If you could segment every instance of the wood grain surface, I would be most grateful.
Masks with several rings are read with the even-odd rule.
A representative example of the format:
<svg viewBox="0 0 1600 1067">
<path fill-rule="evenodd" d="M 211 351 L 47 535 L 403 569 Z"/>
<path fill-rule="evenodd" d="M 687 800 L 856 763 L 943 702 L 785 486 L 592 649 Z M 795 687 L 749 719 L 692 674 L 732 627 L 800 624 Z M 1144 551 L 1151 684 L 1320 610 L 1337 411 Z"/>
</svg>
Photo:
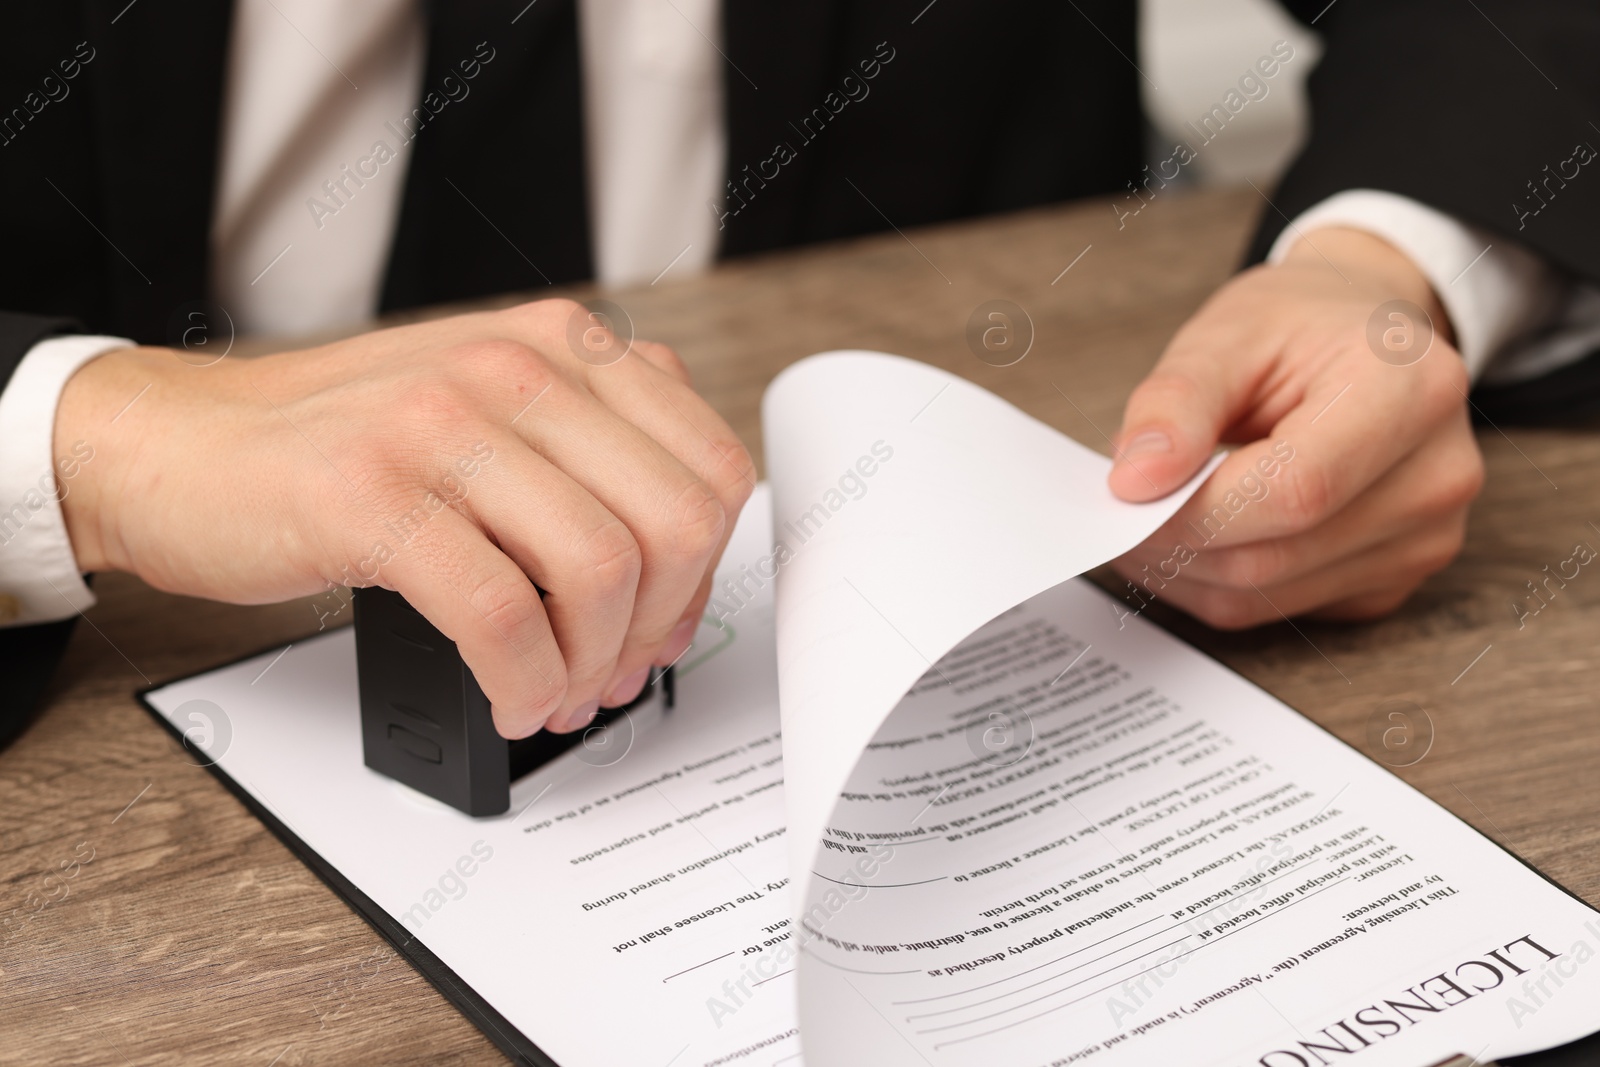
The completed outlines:
<svg viewBox="0 0 1600 1067">
<path fill-rule="evenodd" d="M 97 580 L 98 603 L 79 626 L 45 714 L 0 760 L 0 1063 L 125 1064 L 496 1063 L 497 1051 L 137 706 L 133 691 L 315 632 L 318 615 L 309 601 L 243 608 L 161 594 L 122 574 Z M 694 371 L 697 386 L 760 455 L 759 402 L 764 385 L 785 365 L 811 352 L 840 347 L 880 348 L 931 362 L 969 378 L 1103 453 L 1129 389 L 1154 362 L 1170 334 L 1234 268 L 1262 201 L 1248 189 L 1166 197 L 1119 227 L 1104 201 L 748 259 L 698 278 L 608 294 L 629 313 L 638 335 L 673 343 Z M 1395 753 L 1369 741 L 1369 723 L 1398 699 L 1425 711 L 1433 737 L 1424 757 L 1396 773 L 1593 904 L 1600 901 L 1600 736 L 1595 707 L 1600 578 L 1587 568 L 1520 629 L 1511 604 L 1580 542 L 1600 547 L 1600 437 L 1587 430 L 1505 427 L 1480 434 L 1490 473 L 1463 556 L 1392 618 L 1369 626 L 1286 625 L 1222 635 L 1155 605 L 1148 614 L 1361 750 L 1394 762 Z M 1027 310 L 1035 335 L 1026 358 L 1004 369 L 980 362 L 965 340 L 969 315 L 986 300 L 1007 299 Z M 596 996 L 596 1025 L 627 1009 Z"/>
</svg>

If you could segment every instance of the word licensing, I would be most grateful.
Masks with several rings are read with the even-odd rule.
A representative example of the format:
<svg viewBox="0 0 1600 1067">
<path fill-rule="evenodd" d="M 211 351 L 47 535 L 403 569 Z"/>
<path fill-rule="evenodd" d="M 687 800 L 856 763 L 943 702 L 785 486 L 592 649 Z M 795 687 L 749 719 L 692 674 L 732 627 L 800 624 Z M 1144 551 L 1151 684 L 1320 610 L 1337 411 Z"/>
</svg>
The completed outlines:
<svg viewBox="0 0 1600 1067">
<path fill-rule="evenodd" d="M 1280 40 L 1272 46 L 1270 54 L 1259 57 L 1253 66 L 1242 73 L 1237 82 L 1237 89 L 1230 88 L 1219 103 L 1215 103 L 1198 119 L 1198 126 L 1191 121 L 1184 124 L 1196 137 L 1194 144 L 1181 141 L 1175 145 L 1171 156 L 1155 164 L 1156 172 L 1152 174 L 1149 164 L 1144 167 L 1145 174 L 1138 187 L 1133 180 L 1126 183 L 1139 205 L 1131 211 L 1122 209 L 1116 204 L 1111 205 L 1123 229 L 1126 218 L 1138 214 L 1148 202 L 1139 189 L 1141 185 L 1152 201 L 1158 189 L 1179 177 L 1182 168 L 1197 158 L 1199 149 L 1219 136 L 1231 120 L 1242 112 L 1249 103 L 1265 99 L 1270 93 L 1269 81 L 1288 63 L 1295 58 L 1295 49 L 1286 41 Z M 1131 199 L 1126 193 L 1123 200 Z"/>
<path fill-rule="evenodd" d="M 496 56 L 496 51 L 485 41 L 478 44 L 472 58 L 460 60 L 457 65 L 462 74 L 459 79 L 453 74 L 445 76 L 440 83 L 441 91 L 429 90 L 423 95 L 419 106 L 402 118 L 398 127 L 392 122 L 385 122 L 385 127 L 395 136 L 398 147 L 391 147 L 384 139 L 375 141 L 367 155 L 357 160 L 352 168 L 348 163 L 342 166 L 338 177 L 324 182 L 321 188 L 328 200 L 313 196 L 307 198 L 306 205 L 318 230 L 324 227 L 326 218 L 338 214 L 369 180 L 377 177 L 382 167 L 398 157 L 398 149 L 410 144 L 430 120 L 438 116 L 449 103 L 464 101 L 472 90 L 466 83 L 476 77 Z"/>
<path fill-rule="evenodd" d="M 821 106 L 815 107 L 797 126 L 792 122 L 788 123 L 801 138 L 802 146 L 813 142 L 833 118 L 837 117 L 850 103 L 864 101 L 871 91 L 866 82 L 876 77 L 898 54 L 885 40 L 876 46 L 873 58 L 859 60 L 860 79 L 852 73 L 843 77 L 839 90 L 830 90 L 823 99 Z M 727 190 L 740 206 L 730 210 L 728 197 L 723 197 L 720 204 L 716 199 L 707 201 L 707 206 L 718 222 L 718 230 L 724 229 L 728 218 L 739 214 L 766 184 L 779 176 L 782 167 L 798 158 L 798 151 L 786 140 L 774 146 L 772 155 L 758 163 L 754 175 L 748 163 L 741 168 L 744 175 L 737 186 L 732 178 L 727 181 Z"/>
<path fill-rule="evenodd" d="M 1267 1051 L 1255 1061 L 1261 1067 L 1326 1067 L 1333 1063 L 1347 1063 L 1346 1059 L 1402 1031 L 1501 986 L 1507 980 L 1564 955 L 1546 948 L 1526 935 L 1405 988 L 1390 999 L 1377 1000 L 1306 1036 L 1291 1046 Z"/>
</svg>

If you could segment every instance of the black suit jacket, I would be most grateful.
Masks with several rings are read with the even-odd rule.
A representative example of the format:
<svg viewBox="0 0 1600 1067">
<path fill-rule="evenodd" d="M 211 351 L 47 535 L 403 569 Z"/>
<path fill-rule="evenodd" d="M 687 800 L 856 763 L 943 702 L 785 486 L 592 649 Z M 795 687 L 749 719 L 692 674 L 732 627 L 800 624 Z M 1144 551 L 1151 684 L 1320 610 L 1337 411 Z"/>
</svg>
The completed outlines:
<svg viewBox="0 0 1600 1067">
<path fill-rule="evenodd" d="M 907 226 L 1121 191 L 1144 176 L 1134 0 L 724 0 L 728 194 L 720 254 L 729 256 Z M 171 344 L 174 313 L 205 294 L 230 5 L 212 0 L 57 0 L 9 12 L 0 54 L 0 354 L 0 381 L 7 380 L 31 342 L 72 320 L 88 330 Z M 1556 186 L 1547 176 L 1582 140 L 1598 146 L 1600 9 L 1590 0 L 1290 0 L 1286 6 L 1325 35 L 1328 54 L 1310 81 L 1314 121 L 1309 143 L 1266 209 L 1251 255 L 1260 257 L 1288 218 L 1343 188 L 1370 187 L 1398 192 L 1520 241 L 1572 273 L 1600 280 L 1600 167 Z M 432 4 L 420 123 L 381 300 L 385 310 L 582 279 L 591 275 L 574 0 L 452 0 Z M 18 679 L 30 705 L 49 674 L 66 628 L 0 631 L 8 715 L 0 715 L 0 742 L 21 726 Z M 485 46 L 494 52 L 464 100 L 440 105 L 452 77 Z M 839 105 L 860 83 L 877 62 L 866 99 Z M 1524 214 L 1542 187 L 1540 214 Z"/>
</svg>

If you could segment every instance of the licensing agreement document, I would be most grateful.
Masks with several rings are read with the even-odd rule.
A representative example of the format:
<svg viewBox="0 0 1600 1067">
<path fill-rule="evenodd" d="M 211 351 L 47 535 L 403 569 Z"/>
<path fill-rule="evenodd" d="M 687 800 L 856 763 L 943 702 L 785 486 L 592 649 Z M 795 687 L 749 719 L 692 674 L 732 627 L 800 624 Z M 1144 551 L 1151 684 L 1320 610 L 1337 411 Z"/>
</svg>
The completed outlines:
<svg viewBox="0 0 1600 1067">
<path fill-rule="evenodd" d="M 1457 1052 L 1486 1060 L 1572 1041 L 1600 1026 L 1600 917 L 1371 761 L 1077 577 L 1156 531 L 1194 487 L 1152 505 L 1123 504 L 1105 490 L 1108 461 L 961 379 L 898 357 L 850 351 L 805 359 L 777 379 L 763 405 L 771 479 L 740 518 L 703 625 L 681 664 L 676 710 L 625 718 L 516 784 L 506 816 L 472 820 L 362 766 L 353 635 L 340 630 L 147 693 L 146 700 L 277 833 L 405 953 L 510 1056 L 535 1065 L 928 1065 L 1201 1064 L 1297 1067 L 1343 1063 L 1424 1067 Z"/>
</svg>

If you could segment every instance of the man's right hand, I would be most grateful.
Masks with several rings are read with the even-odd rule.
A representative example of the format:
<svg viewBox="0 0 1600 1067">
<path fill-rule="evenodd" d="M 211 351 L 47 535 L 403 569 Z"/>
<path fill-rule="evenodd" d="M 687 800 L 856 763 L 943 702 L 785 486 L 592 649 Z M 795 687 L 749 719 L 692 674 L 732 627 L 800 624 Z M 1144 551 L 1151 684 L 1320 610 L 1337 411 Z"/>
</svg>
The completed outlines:
<svg viewBox="0 0 1600 1067">
<path fill-rule="evenodd" d="M 569 301 L 550 300 L 371 333 L 315 349 L 194 366 L 175 350 L 130 347 L 87 363 L 68 383 L 56 415 L 56 455 L 80 439 L 96 450 L 61 503 L 80 569 L 129 571 L 163 590 L 240 603 L 274 602 L 343 586 L 378 585 L 397 590 L 456 644 L 493 705 L 497 728 L 508 737 L 582 727 L 600 705 L 622 704 L 642 690 L 649 666 L 673 661 L 688 645 L 709 596 L 712 572 L 755 481 L 752 460 L 734 433 L 690 387 L 681 361 L 665 346 L 638 341 L 615 363 L 589 354 L 609 341 L 573 350 L 572 336 L 597 337 L 585 309 Z"/>
</svg>

